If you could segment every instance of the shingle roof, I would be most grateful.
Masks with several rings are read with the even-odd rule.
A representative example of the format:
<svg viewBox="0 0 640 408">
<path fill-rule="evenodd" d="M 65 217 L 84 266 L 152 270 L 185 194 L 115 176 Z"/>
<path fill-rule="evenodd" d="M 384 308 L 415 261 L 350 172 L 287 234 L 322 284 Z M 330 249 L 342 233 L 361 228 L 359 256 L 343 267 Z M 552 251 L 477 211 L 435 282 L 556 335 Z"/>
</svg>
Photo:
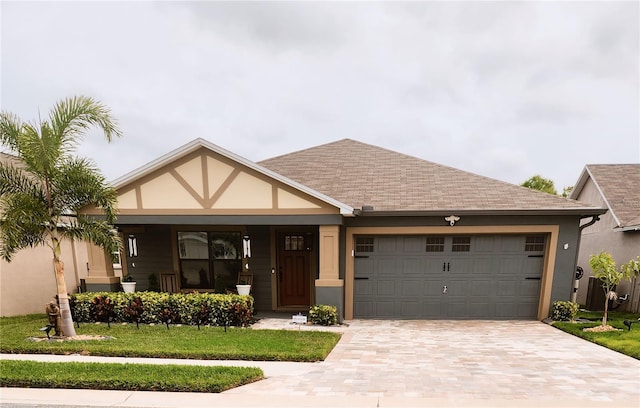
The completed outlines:
<svg viewBox="0 0 640 408">
<path fill-rule="evenodd" d="M 586 166 L 584 171 L 576 186 L 576 190 L 571 196 L 577 196 L 589 177 L 592 179 L 607 205 L 617 223 L 619 228 L 624 228 L 640 226 L 640 164 L 592 164 Z"/>
<path fill-rule="evenodd" d="M 558 196 L 548 194 L 445 166 L 379 147 L 348 139 L 338 141 L 261 161 L 258 164 L 349 205 L 355 208 L 372 205 L 375 211 L 425 211 L 429 212 L 448 211 L 471 211 L 586 210 L 585 214 L 602 213 L 597 207 Z"/>
</svg>

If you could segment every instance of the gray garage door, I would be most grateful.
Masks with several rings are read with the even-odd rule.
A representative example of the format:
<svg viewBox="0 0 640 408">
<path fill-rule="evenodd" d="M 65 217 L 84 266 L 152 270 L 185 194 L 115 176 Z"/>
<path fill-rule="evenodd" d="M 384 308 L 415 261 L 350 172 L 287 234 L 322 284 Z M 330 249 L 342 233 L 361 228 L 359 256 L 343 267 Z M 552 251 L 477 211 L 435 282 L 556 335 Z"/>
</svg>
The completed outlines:
<svg viewBox="0 0 640 408">
<path fill-rule="evenodd" d="M 354 287 L 354 317 L 359 318 L 396 318 L 405 319 L 420 318 L 443 319 L 535 319 L 538 307 L 546 237 L 538 235 L 460 235 L 456 236 L 356 236 Z"/>
</svg>

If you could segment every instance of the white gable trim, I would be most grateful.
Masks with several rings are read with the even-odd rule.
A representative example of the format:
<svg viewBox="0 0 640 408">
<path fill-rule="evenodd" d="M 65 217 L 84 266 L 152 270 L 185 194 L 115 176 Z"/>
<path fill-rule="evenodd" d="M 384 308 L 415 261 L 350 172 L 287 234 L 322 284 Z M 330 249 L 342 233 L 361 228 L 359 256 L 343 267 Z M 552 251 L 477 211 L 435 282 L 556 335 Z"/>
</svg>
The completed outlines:
<svg viewBox="0 0 640 408">
<path fill-rule="evenodd" d="M 203 147 L 220 155 L 247 167 L 255 171 L 333 206 L 339 208 L 341 215 L 348 216 L 353 216 L 354 208 L 301 184 L 261 166 L 253 162 L 203 139 L 198 138 L 182 146 L 111 182 L 111 184 L 116 190 L 128 184 L 157 170 L 162 167 Z"/>
</svg>

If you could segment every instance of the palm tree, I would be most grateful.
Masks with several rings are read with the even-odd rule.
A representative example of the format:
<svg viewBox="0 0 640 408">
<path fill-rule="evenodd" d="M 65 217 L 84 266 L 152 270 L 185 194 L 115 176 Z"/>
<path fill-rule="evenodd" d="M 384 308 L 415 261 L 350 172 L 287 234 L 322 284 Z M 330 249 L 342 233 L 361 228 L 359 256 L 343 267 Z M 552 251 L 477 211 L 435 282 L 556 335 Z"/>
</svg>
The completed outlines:
<svg viewBox="0 0 640 408">
<path fill-rule="evenodd" d="M 3 111 L 0 115 L 0 144 L 17 156 L 18 164 L 0 163 L 0 257 L 10 262 L 14 254 L 21 249 L 38 245 L 47 245 L 52 249 L 58 299 L 60 307 L 62 335 L 75 336 L 64 275 L 64 264 L 61 260 L 61 242 L 66 239 L 87 241 L 99 246 L 110 252 L 119 250 L 122 243 L 112 224 L 115 220 L 117 196 L 115 190 L 108 185 L 104 177 L 91 161 L 73 156 L 77 146 L 82 140 L 86 130 L 93 126 L 101 128 L 107 140 L 121 136 L 115 120 L 106 106 L 88 97 L 78 96 L 59 101 L 50 112 L 49 119 L 36 124 L 21 121 L 15 114 Z M 91 206 L 104 210 L 105 220 L 97 220 L 78 214 L 78 210 L 86 206 Z"/>
</svg>

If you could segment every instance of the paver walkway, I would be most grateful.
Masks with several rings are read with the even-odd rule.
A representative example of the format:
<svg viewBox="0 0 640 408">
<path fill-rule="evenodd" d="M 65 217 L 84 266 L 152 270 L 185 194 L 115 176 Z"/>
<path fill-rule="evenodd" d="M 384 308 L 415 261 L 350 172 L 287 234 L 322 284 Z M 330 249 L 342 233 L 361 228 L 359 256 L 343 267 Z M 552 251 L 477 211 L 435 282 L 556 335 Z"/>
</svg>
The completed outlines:
<svg viewBox="0 0 640 408">
<path fill-rule="evenodd" d="M 389 321 L 357 320 L 351 322 L 341 341 L 327 359 L 306 375 L 272 378 L 229 391 L 227 393 L 252 393 L 266 395 L 361 396 L 377 396 L 387 398 L 454 398 L 520 400 L 543 400 L 582 399 L 592 401 L 628 401 L 633 406 L 640 406 L 640 361 L 569 335 L 543 323 L 532 321 Z"/>
<path fill-rule="evenodd" d="M 52 390 L 24 390 L 24 398 L 19 390 L 4 389 L 0 402 L 12 404 L 27 401 L 69 402 L 80 395 L 96 402 L 94 406 L 164 407 L 228 405 L 254 407 L 298 406 L 407 407 L 427 406 L 470 407 L 586 407 L 607 406 L 640 407 L 640 361 L 569 335 L 543 323 L 531 321 L 392 321 L 357 320 L 348 322 L 349 326 L 330 329 L 344 332 L 343 337 L 326 361 L 318 363 L 225 362 L 224 365 L 252 365 L 262 367 L 267 379 L 218 394 L 163 393 L 110 391 Z M 281 319 L 265 318 L 255 328 L 314 330 L 319 328 L 305 326 L 298 328 Z M 45 356 L 62 359 L 92 359 L 85 356 Z M 141 359 L 125 359 L 129 362 L 142 362 Z M 221 363 L 209 361 L 205 364 Z"/>
</svg>

